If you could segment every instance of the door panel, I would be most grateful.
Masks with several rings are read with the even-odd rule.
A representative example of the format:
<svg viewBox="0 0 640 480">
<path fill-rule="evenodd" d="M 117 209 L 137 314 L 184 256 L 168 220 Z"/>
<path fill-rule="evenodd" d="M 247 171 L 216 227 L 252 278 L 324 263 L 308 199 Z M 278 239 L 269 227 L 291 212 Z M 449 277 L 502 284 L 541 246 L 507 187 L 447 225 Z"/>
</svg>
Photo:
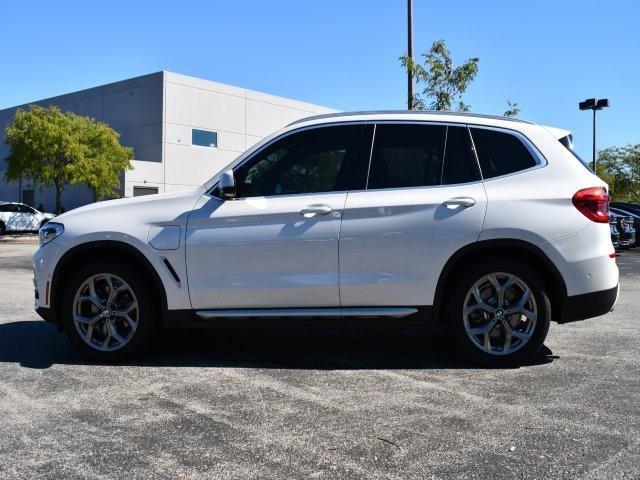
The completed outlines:
<svg viewBox="0 0 640 480">
<path fill-rule="evenodd" d="M 483 185 L 479 182 L 472 184 L 350 192 L 345 207 L 340 237 L 340 290 L 342 306 L 417 306 L 432 305 L 436 286 L 440 272 L 451 255 L 461 247 L 477 240 L 481 230 L 486 209 L 486 196 Z"/>
<path fill-rule="evenodd" d="M 339 307 L 338 264 L 338 245 L 341 216 L 353 172 L 362 127 L 358 123 L 305 128 L 291 132 L 269 144 L 234 170 L 237 199 L 222 201 L 215 194 L 204 196 L 196 209 L 190 214 L 187 233 L 187 261 L 190 293 L 193 309 L 308 307 Z"/>
<path fill-rule="evenodd" d="M 222 308 L 334 307 L 339 307 L 338 264 L 338 241 L 341 215 L 346 198 L 345 191 L 313 194 L 249 198 L 224 201 L 207 195 L 203 197 L 190 215 L 186 242 L 190 297 L 193 309 Z"/>
</svg>

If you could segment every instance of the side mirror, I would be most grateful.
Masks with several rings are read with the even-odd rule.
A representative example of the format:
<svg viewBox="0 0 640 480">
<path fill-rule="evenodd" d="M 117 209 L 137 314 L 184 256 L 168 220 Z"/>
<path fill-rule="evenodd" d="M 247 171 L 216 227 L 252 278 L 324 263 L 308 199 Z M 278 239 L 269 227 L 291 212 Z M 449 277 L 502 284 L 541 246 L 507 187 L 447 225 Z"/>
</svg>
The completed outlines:
<svg viewBox="0 0 640 480">
<path fill-rule="evenodd" d="M 225 200 L 235 198 L 236 194 L 236 188 L 235 183 L 234 174 L 232 170 L 229 170 L 222 172 L 219 182 L 219 194 L 221 198 Z"/>
</svg>

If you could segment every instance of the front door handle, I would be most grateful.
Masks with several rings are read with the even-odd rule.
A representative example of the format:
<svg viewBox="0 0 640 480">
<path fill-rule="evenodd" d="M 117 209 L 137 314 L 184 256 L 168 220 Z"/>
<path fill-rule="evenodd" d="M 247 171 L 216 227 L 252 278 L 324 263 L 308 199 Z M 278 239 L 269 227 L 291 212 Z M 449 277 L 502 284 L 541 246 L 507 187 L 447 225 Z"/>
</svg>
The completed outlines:
<svg viewBox="0 0 640 480">
<path fill-rule="evenodd" d="M 474 206 L 476 203 L 475 199 L 468 197 L 457 197 L 449 199 L 443 202 L 443 206 L 452 209 L 459 208 L 468 208 Z"/>
<path fill-rule="evenodd" d="M 311 218 L 317 215 L 326 215 L 332 212 L 333 209 L 328 205 L 324 204 L 312 204 L 305 207 L 298 212 L 306 218 Z"/>
</svg>

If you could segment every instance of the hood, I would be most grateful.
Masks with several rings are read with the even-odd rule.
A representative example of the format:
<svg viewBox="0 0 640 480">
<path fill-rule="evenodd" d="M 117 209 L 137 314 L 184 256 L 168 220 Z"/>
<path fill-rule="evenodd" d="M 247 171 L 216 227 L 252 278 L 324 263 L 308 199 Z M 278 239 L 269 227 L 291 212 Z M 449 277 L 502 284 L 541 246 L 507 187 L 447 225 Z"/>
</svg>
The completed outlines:
<svg viewBox="0 0 640 480">
<path fill-rule="evenodd" d="M 62 236 L 79 242 L 85 239 L 97 239 L 135 236 L 141 239 L 146 237 L 150 227 L 156 225 L 172 225 L 181 226 L 185 225 L 189 214 L 197 202 L 205 192 L 203 186 L 182 191 L 105 201 L 92 204 L 75 209 L 56 217 L 55 222 L 64 224 L 66 234 Z"/>
<path fill-rule="evenodd" d="M 197 187 L 174 192 L 134 197 L 128 197 L 117 199 L 97 202 L 73 209 L 56 217 L 56 221 L 64 222 L 64 221 L 80 215 L 89 214 L 99 215 L 102 211 L 118 209 L 127 209 L 127 207 L 139 207 L 143 208 L 148 207 L 153 209 L 155 205 L 165 204 L 173 200 L 177 200 L 194 197 L 198 197 L 205 191 L 202 185 Z"/>
</svg>

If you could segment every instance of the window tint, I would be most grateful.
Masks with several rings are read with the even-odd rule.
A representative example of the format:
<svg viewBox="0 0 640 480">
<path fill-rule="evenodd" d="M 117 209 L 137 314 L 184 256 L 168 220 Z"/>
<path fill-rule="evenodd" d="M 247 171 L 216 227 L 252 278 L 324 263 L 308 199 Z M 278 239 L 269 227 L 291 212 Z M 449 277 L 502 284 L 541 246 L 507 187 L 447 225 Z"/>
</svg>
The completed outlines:
<svg viewBox="0 0 640 480">
<path fill-rule="evenodd" d="M 30 207 L 26 205 L 22 204 L 23 205 L 16 205 L 16 210 L 21 213 L 28 213 L 32 214 L 35 213 L 33 209 Z"/>
<path fill-rule="evenodd" d="M 442 184 L 447 185 L 471 182 L 480 180 L 480 174 L 477 162 L 472 152 L 470 142 L 468 130 L 466 127 L 448 127 L 444 163 L 442 177 Z"/>
<path fill-rule="evenodd" d="M 491 178 L 524 170 L 535 166 L 536 162 L 524 144 L 514 135 L 502 132 L 492 130 L 476 128 L 470 128 L 484 179 Z"/>
<path fill-rule="evenodd" d="M 394 188 L 439 185 L 441 181 L 442 162 L 444 151 L 446 126 L 399 124 L 380 124 L 376 126 L 367 189 Z"/>
<path fill-rule="evenodd" d="M 192 145 L 202 146 L 207 147 L 217 147 L 217 132 L 194 129 L 192 129 Z"/>
<path fill-rule="evenodd" d="M 0 205 L 0 212 L 8 212 L 9 210 L 8 211 L 8 206 L 6 205 Z"/>
<path fill-rule="evenodd" d="M 353 148 L 360 125 L 321 127 L 292 134 L 276 142 L 260 152 L 235 172 L 236 180 L 240 197 L 280 195 L 324 192 L 346 190 L 353 170 Z"/>
</svg>

